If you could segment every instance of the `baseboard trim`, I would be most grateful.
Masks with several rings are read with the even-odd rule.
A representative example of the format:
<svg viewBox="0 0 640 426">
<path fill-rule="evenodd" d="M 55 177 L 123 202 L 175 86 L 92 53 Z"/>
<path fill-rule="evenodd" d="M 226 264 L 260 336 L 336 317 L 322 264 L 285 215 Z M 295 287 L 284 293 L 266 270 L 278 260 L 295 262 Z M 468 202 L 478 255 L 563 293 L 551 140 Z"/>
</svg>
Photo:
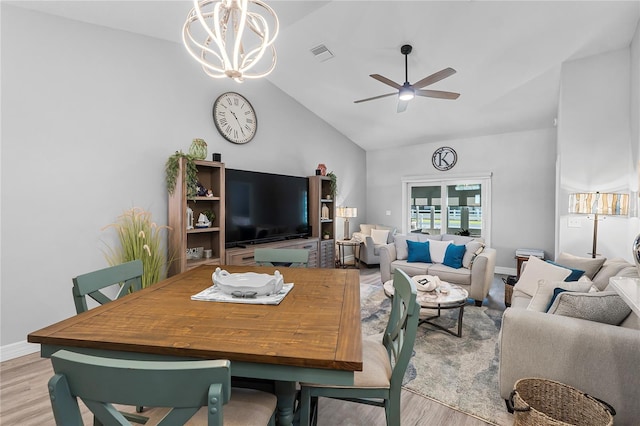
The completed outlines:
<svg viewBox="0 0 640 426">
<path fill-rule="evenodd" d="M 23 341 L 0 347 L 0 362 L 6 361 L 26 355 L 38 352 L 40 349 L 40 345 L 36 344 L 28 343 L 27 341 Z"/>
</svg>

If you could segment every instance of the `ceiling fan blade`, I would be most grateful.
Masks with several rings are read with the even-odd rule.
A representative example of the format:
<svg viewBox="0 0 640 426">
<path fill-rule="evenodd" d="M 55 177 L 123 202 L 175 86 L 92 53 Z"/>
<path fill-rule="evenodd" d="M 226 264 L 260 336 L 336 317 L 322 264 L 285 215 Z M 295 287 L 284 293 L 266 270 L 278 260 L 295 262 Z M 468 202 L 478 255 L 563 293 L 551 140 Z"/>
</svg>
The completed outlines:
<svg viewBox="0 0 640 426">
<path fill-rule="evenodd" d="M 418 96 L 453 100 L 457 99 L 460 95 L 459 93 L 449 92 L 444 91 L 426 90 L 416 90 L 415 93 Z"/>
<path fill-rule="evenodd" d="M 414 89 L 419 89 L 435 83 L 456 73 L 456 71 L 452 68 L 446 68 L 433 74 L 413 84 Z"/>
<path fill-rule="evenodd" d="M 399 90 L 402 86 L 385 77 L 378 74 L 372 74 L 369 76 L 377 80 L 394 88 Z"/>
<path fill-rule="evenodd" d="M 354 103 L 359 103 L 373 100 L 390 96 L 396 95 L 399 93 L 395 92 L 393 93 L 391 93 L 377 96 L 369 98 L 358 100 L 354 101 Z"/>
<path fill-rule="evenodd" d="M 397 113 L 400 113 L 405 111 L 406 110 L 409 103 L 409 101 L 405 101 L 399 100 L 397 106 Z"/>
</svg>

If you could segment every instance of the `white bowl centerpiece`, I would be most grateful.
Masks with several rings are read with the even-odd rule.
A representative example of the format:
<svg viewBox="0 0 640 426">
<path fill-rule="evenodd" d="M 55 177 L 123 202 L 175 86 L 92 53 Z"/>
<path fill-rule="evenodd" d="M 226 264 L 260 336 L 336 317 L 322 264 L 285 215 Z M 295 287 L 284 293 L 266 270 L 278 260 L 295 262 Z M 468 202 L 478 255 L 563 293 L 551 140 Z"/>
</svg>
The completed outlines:
<svg viewBox="0 0 640 426">
<path fill-rule="evenodd" d="M 276 270 L 273 275 L 263 274 L 251 272 L 232 274 L 218 267 L 212 275 L 212 281 L 224 293 L 237 297 L 247 298 L 265 296 L 276 294 L 282 290 L 284 279 L 280 272 Z"/>
</svg>

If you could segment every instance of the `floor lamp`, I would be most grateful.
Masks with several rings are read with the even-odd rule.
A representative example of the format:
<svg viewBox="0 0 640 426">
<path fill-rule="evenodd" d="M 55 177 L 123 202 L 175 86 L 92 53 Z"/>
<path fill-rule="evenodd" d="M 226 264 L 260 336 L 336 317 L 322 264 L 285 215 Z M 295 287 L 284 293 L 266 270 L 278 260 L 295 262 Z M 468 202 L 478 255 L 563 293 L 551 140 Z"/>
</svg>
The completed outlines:
<svg viewBox="0 0 640 426">
<path fill-rule="evenodd" d="M 336 212 L 336 216 L 345 218 L 344 229 L 344 233 L 343 240 L 350 240 L 349 227 L 349 218 L 353 218 L 357 217 L 357 208 L 349 207 L 337 207 Z"/>
<path fill-rule="evenodd" d="M 593 229 L 593 238 L 591 255 L 594 259 L 597 254 L 597 244 L 598 222 L 606 216 L 619 215 L 628 215 L 628 205 L 629 201 L 628 194 L 618 193 L 609 193 L 591 192 L 589 193 L 574 193 L 569 195 L 569 213 L 574 214 L 580 214 L 593 215 L 594 226 Z"/>
</svg>

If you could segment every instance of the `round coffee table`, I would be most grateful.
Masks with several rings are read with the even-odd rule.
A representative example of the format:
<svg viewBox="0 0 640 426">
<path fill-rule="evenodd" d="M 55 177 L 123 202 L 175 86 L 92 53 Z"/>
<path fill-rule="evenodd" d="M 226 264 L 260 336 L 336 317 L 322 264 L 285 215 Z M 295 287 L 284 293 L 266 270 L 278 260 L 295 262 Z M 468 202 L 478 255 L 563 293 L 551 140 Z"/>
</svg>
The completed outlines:
<svg viewBox="0 0 640 426">
<path fill-rule="evenodd" d="M 417 301 L 421 308 L 438 310 L 436 315 L 420 319 L 419 324 L 427 323 L 448 333 L 461 338 L 463 311 L 468 297 L 468 292 L 464 289 L 456 285 L 445 282 L 441 282 L 440 286 L 433 291 L 426 292 L 418 290 L 417 295 Z M 432 321 L 440 316 L 442 309 L 459 309 L 456 333 Z M 388 297 L 392 297 L 394 292 L 393 280 L 389 280 L 383 284 L 384 291 Z M 411 278 L 416 282 L 427 277 L 423 275 L 418 275 Z"/>
</svg>

